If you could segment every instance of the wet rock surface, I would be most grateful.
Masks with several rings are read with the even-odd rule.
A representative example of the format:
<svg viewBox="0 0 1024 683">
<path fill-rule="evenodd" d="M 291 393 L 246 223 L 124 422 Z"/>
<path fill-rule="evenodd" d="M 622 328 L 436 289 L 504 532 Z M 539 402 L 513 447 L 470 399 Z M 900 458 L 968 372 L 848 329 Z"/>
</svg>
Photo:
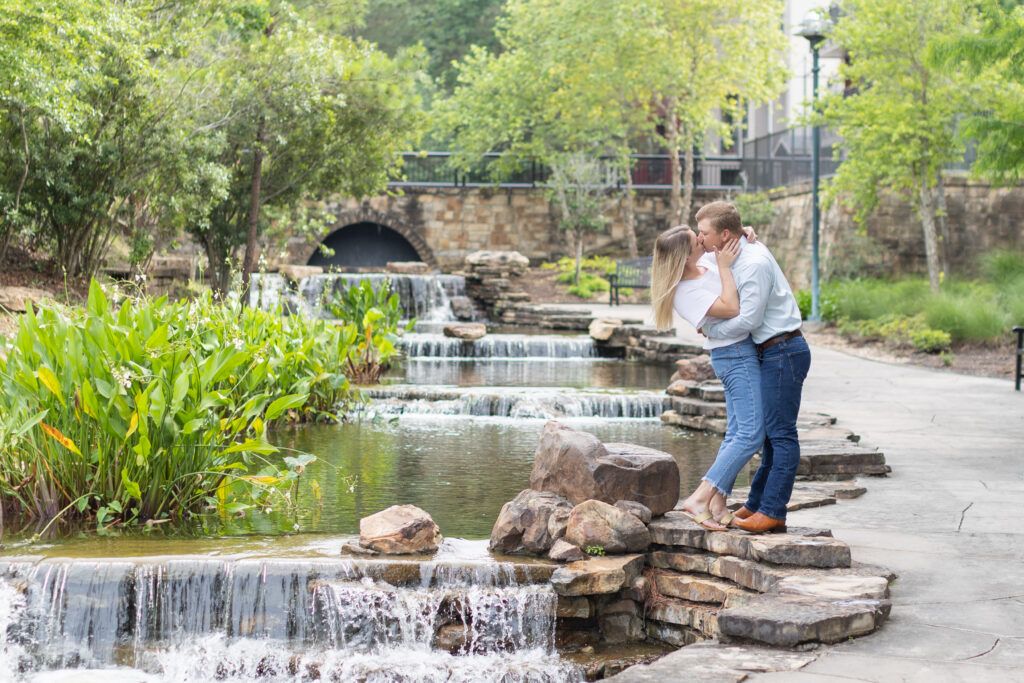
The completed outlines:
<svg viewBox="0 0 1024 683">
<path fill-rule="evenodd" d="M 486 325 L 482 323 L 472 323 L 464 322 L 449 324 L 444 326 L 443 331 L 444 336 L 454 338 L 470 341 L 483 338 L 487 333 Z"/>
<path fill-rule="evenodd" d="M 603 444 L 595 437 L 584 432 L 579 432 L 555 421 L 546 424 L 536 452 L 530 482 L 531 488 L 540 491 L 549 491 L 565 497 L 575 505 L 591 499 L 613 504 L 620 500 L 627 500 L 643 503 L 655 516 L 672 509 L 679 497 L 679 469 L 671 455 L 657 450 L 631 444 Z"/>
<path fill-rule="evenodd" d="M 610 339 L 617 328 L 623 325 L 623 320 L 616 318 L 603 318 L 595 318 L 590 324 L 588 328 L 588 332 L 591 337 L 598 341 L 606 341 Z"/>
<path fill-rule="evenodd" d="M 551 583 L 557 593 L 562 596 L 599 595 L 614 593 L 625 587 L 629 586 L 640 573 L 644 565 L 644 556 L 635 554 L 611 557 L 598 557 L 571 563 L 555 570 L 551 577 Z"/>
<path fill-rule="evenodd" d="M 390 506 L 391 507 L 360 520 L 360 536 L 359 545 L 383 554 L 418 554 L 435 552 L 443 539 L 439 529 L 428 513 L 413 505 Z"/>
<path fill-rule="evenodd" d="M 574 507 L 569 516 L 565 536 L 565 540 L 578 548 L 596 547 L 609 554 L 644 551 L 650 543 L 651 537 L 646 526 L 635 516 L 615 506 L 596 500 L 587 500 Z"/>
<path fill-rule="evenodd" d="M 557 523 L 558 519 L 566 519 L 573 506 L 568 501 L 555 493 L 525 489 L 516 498 L 504 505 L 492 530 L 489 547 L 493 551 L 513 554 L 517 553 L 546 554 L 557 539 L 552 536 L 551 529 L 553 525 L 556 532 L 560 528 L 564 529 L 564 525 Z M 552 526 L 552 518 L 556 521 Z"/>
</svg>

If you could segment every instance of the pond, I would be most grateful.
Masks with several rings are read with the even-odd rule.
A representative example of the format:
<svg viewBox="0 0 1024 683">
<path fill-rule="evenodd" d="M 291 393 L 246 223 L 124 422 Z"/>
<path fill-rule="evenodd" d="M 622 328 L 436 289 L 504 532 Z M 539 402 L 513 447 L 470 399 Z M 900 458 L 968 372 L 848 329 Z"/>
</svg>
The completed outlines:
<svg viewBox="0 0 1024 683">
<path fill-rule="evenodd" d="M 73 680 L 85 670 L 100 671 L 95 680 L 181 680 L 580 681 L 581 669 L 565 658 L 555 642 L 554 594 L 544 580 L 551 567 L 525 558 L 496 557 L 487 552 L 486 539 L 502 505 L 528 486 L 534 453 L 546 420 L 558 419 L 605 442 L 630 442 L 669 452 L 681 467 L 681 494 L 693 489 L 714 457 L 720 437 L 668 427 L 659 420 L 671 367 L 600 358 L 589 337 L 501 331 L 482 343 L 452 341 L 428 327 L 404 339 L 408 358 L 370 392 L 370 400 L 348 423 L 275 429 L 269 437 L 277 446 L 317 456 L 304 473 L 294 511 L 264 509 L 239 518 L 206 520 L 199 534 L 99 535 L 87 532 L 30 544 L 7 536 L 0 587 L 0 679 Z M 438 555 L 425 561 L 343 558 L 340 547 L 358 533 L 359 519 L 393 504 L 414 503 L 431 514 L 447 539 Z M 457 631 L 461 640 L 445 641 L 445 634 Z"/>
</svg>

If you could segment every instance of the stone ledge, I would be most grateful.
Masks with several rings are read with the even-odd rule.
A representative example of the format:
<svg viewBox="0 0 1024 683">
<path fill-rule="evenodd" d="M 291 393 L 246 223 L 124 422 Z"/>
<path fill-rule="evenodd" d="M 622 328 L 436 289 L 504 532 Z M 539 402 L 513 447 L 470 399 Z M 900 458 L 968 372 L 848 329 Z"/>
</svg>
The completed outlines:
<svg viewBox="0 0 1024 683">
<path fill-rule="evenodd" d="M 892 607 L 888 600 L 824 600 L 800 595 L 770 594 L 761 596 L 741 605 L 724 609 L 718 615 L 718 625 L 722 635 L 782 647 L 793 647 L 801 643 L 811 641 L 832 643 L 873 632 L 886 619 Z"/>
<path fill-rule="evenodd" d="M 639 554 L 619 556 L 595 558 L 574 562 L 556 569 L 551 576 L 550 581 L 555 592 L 561 596 L 578 596 L 616 593 L 623 588 L 629 587 L 640 573 L 644 565 L 644 556 Z"/>
<path fill-rule="evenodd" d="M 769 592 L 775 590 L 784 579 L 791 577 L 804 577 L 808 580 L 827 582 L 835 578 L 864 579 L 879 578 L 887 585 L 897 576 L 888 569 L 854 562 L 851 567 L 830 569 L 775 566 L 729 556 L 722 556 L 701 552 L 684 552 L 665 550 L 655 550 L 647 553 L 647 563 L 652 567 L 688 572 L 704 573 L 716 577 L 729 580 L 742 587 L 759 592 Z M 885 593 L 877 597 L 888 597 L 887 588 Z"/>
<path fill-rule="evenodd" d="M 777 535 L 756 535 L 741 531 L 712 531 L 705 529 L 678 512 L 670 511 L 660 518 L 652 521 L 649 527 L 653 543 L 669 546 L 680 546 L 709 551 L 721 555 L 729 555 L 751 560 L 761 560 L 774 563 L 829 568 L 850 566 L 851 559 L 849 545 L 830 537 L 831 533 L 827 530 L 790 527 L 789 533 Z"/>
<path fill-rule="evenodd" d="M 650 664 L 634 666 L 606 680 L 616 683 L 662 683 L 669 681 L 681 680 L 684 671 L 686 683 L 730 683 L 742 681 L 753 673 L 789 672 L 798 670 L 817 658 L 814 653 L 781 651 L 749 646 L 724 645 L 717 641 L 709 641 L 682 648 Z"/>
</svg>

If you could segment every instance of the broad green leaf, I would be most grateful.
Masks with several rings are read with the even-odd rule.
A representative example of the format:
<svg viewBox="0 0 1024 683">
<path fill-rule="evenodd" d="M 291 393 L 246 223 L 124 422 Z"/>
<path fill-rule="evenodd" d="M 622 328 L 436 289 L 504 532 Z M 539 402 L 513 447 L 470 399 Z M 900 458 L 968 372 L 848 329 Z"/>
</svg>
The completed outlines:
<svg viewBox="0 0 1024 683">
<path fill-rule="evenodd" d="M 53 394 L 58 398 L 62 405 L 67 405 L 60 389 L 59 381 L 51 369 L 45 366 L 40 366 L 36 373 L 41 383 Z"/>
<path fill-rule="evenodd" d="M 142 497 L 140 488 L 138 483 L 130 480 L 127 471 L 127 467 L 121 469 L 122 482 L 128 495 L 136 499 L 141 501 Z"/>
<path fill-rule="evenodd" d="M 267 442 L 253 439 L 248 439 L 242 443 L 236 444 L 222 451 L 221 454 L 225 455 L 238 452 L 252 452 L 266 455 L 274 453 L 279 450 Z"/>
<path fill-rule="evenodd" d="M 266 421 L 269 422 L 280 416 L 284 411 L 300 407 L 305 404 L 308 399 L 308 394 L 294 394 L 281 397 L 272 402 L 268 408 L 265 417 Z"/>
</svg>

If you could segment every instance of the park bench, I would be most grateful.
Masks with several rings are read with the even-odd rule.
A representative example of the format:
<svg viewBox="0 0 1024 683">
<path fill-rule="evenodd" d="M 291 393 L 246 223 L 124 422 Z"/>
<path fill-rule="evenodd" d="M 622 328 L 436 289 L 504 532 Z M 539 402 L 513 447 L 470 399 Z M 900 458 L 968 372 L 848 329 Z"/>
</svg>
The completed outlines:
<svg viewBox="0 0 1024 683">
<path fill-rule="evenodd" d="M 617 261 L 614 273 L 609 275 L 610 287 L 609 293 L 610 297 L 609 305 L 619 305 L 619 291 L 624 288 L 651 288 L 651 274 L 652 256 L 639 258 Z"/>
<path fill-rule="evenodd" d="M 1021 390 L 1021 381 L 1024 376 L 1022 372 L 1022 357 L 1024 357 L 1024 326 L 1016 326 L 1012 328 L 1017 337 L 1016 346 L 1015 388 L 1016 392 Z"/>
</svg>

